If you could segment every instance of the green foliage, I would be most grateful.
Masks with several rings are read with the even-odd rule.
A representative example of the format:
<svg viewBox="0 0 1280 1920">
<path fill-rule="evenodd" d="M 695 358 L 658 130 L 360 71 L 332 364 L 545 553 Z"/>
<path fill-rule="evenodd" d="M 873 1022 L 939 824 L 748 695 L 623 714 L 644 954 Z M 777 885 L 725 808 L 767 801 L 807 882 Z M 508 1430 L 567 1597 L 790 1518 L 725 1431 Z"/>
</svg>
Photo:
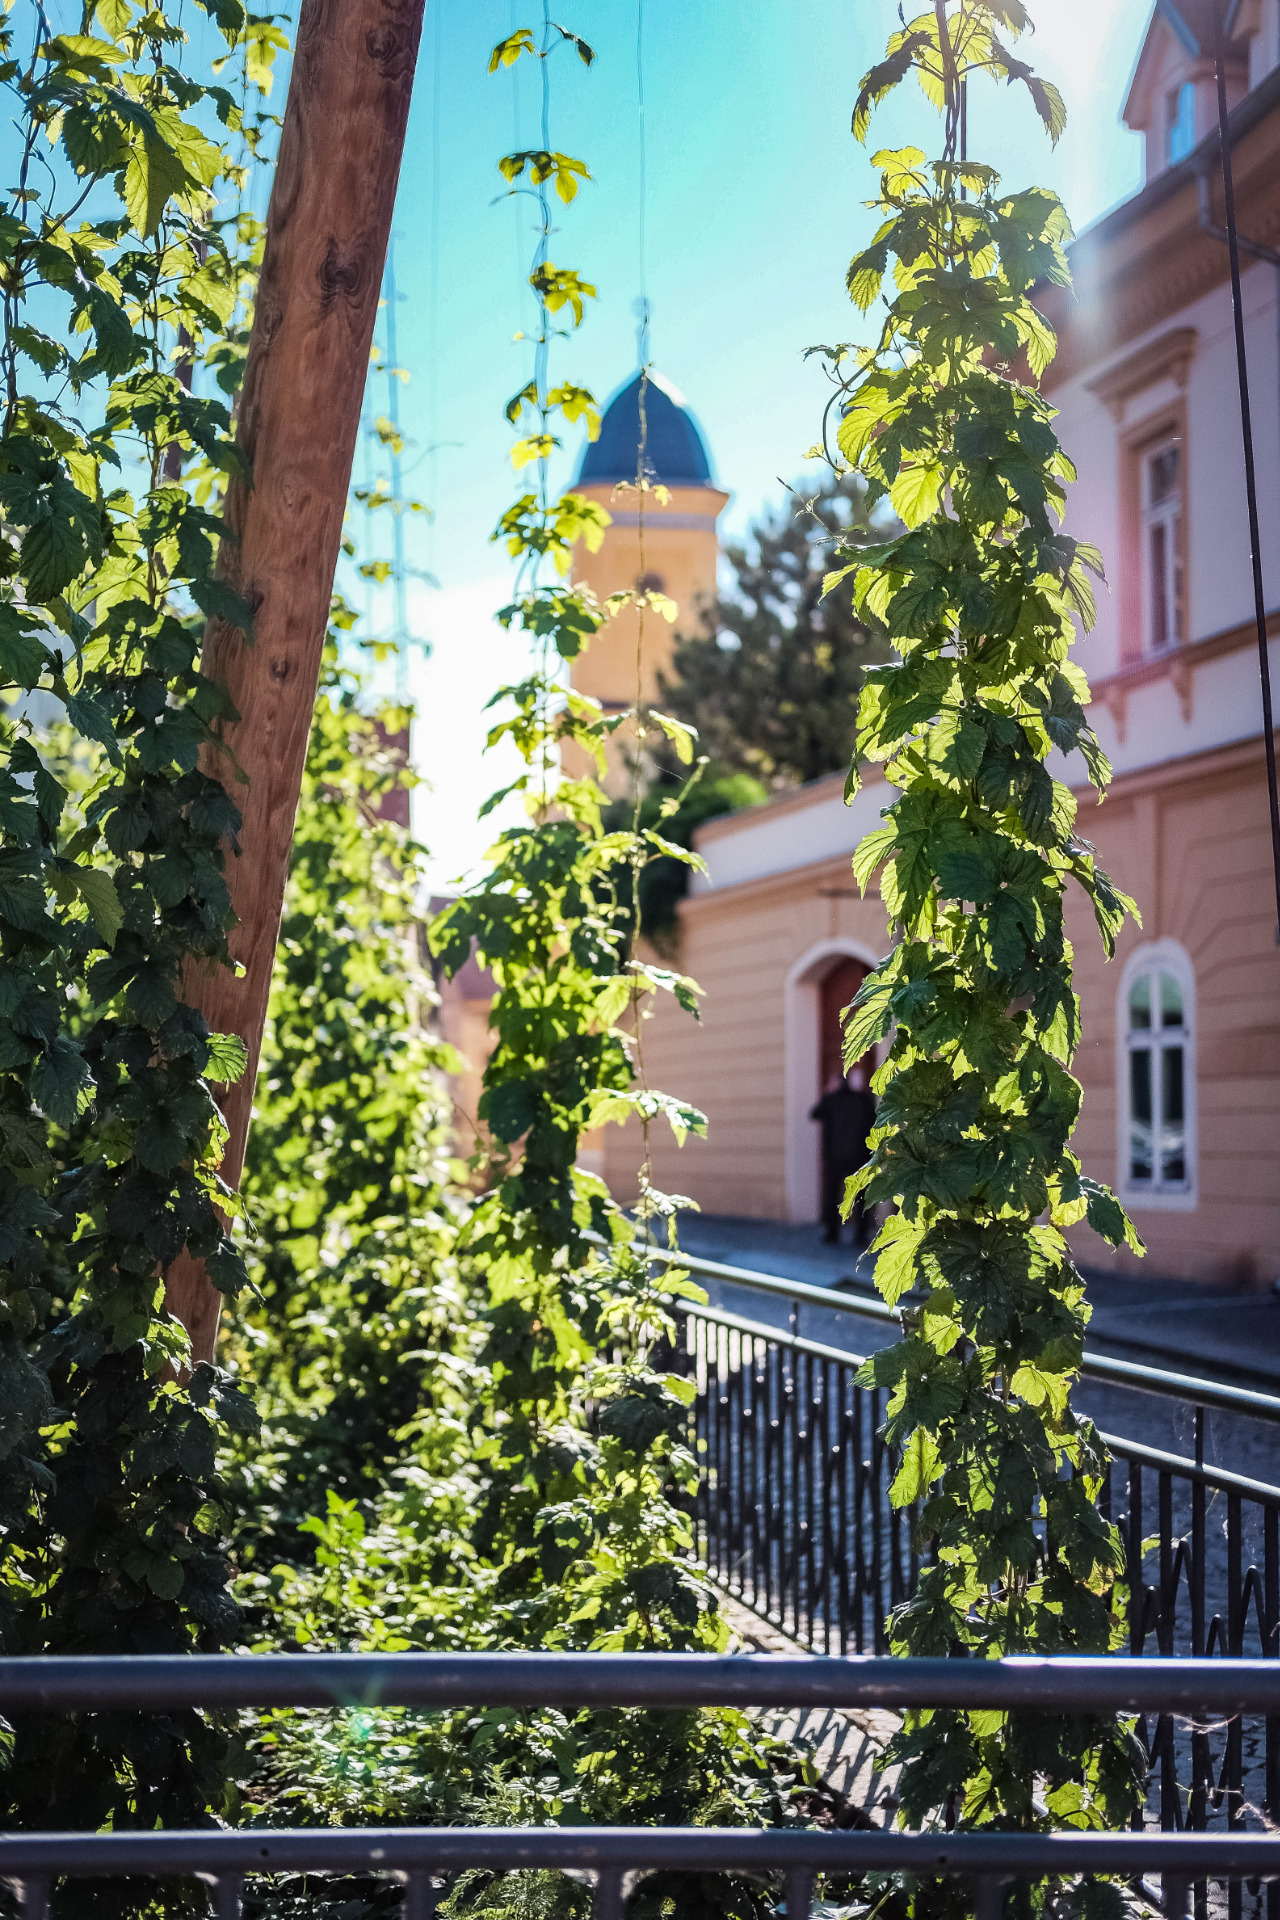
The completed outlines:
<svg viewBox="0 0 1280 1920">
<path fill-rule="evenodd" d="M 217 198 L 239 192 L 259 131 L 236 93 L 182 71 L 183 30 L 162 11 L 113 0 L 75 32 L 50 37 L 42 12 L 6 13 L 0 31 L 0 76 L 19 135 L 18 169 L 0 220 L 4 304 L 0 367 L 0 675 L 7 705 L 0 726 L 0 1500 L 0 1634 L 13 1652 L 106 1652 L 215 1648 L 234 1628 L 214 1470 L 219 1433 L 252 1425 L 252 1406 L 211 1366 L 185 1376 L 186 1334 L 165 1309 L 162 1272 L 184 1248 L 202 1259 L 219 1288 L 234 1293 L 245 1272 L 218 1214 L 236 1211 L 217 1174 L 224 1131 L 210 1083 L 235 1077 L 243 1054 L 180 1003 L 184 969 L 225 963 L 229 905 L 220 843 L 238 829 L 238 810 L 205 763 L 226 696 L 197 666 L 203 614 L 213 610 L 249 630 L 248 613 L 215 574 L 221 524 L 174 472 L 198 460 L 204 493 L 239 465 L 225 405 L 189 392 L 174 356 L 200 357 L 234 321 L 241 281 L 216 217 Z M 4 1737 L 4 1799 L 10 1822 L 45 1826 L 195 1824 L 219 1798 L 222 1740 L 196 1713 L 178 1713 L 145 1723 L 123 1716 L 21 1722 Z M 236 0 L 207 0 L 230 59 L 263 59 Z M 101 1913 L 129 1896 L 119 1889 L 77 1894 Z"/>
<path fill-rule="evenodd" d="M 1047 191 L 1005 192 L 992 169 L 956 155 L 962 87 L 981 70 L 1024 80 L 1054 133 L 1058 97 L 1003 50 L 995 29 L 1025 24 L 1018 6 L 940 3 L 891 40 L 888 60 L 863 82 L 854 130 L 880 96 L 912 69 L 947 118 L 944 157 L 930 164 L 917 149 L 880 153 L 882 227 L 849 271 L 852 297 L 866 311 L 893 267 L 875 347 L 821 349 L 842 389 L 838 455 L 865 477 L 871 507 L 888 498 L 907 530 L 847 556 L 827 585 L 852 584 L 854 607 L 884 624 L 897 659 L 865 674 L 849 790 L 863 761 L 880 762 L 899 794 L 854 858 L 864 890 L 875 882 L 902 935 L 890 958 L 868 976 L 845 1025 L 846 1058 L 888 1040 L 873 1156 L 847 1190 L 899 1208 L 878 1239 L 877 1285 L 890 1301 L 918 1287 L 924 1303 L 903 1310 L 904 1340 L 873 1357 L 860 1377 L 888 1392 L 888 1437 L 903 1450 L 893 1500 L 918 1505 L 920 1539 L 935 1549 L 914 1597 L 892 1616 L 892 1648 L 902 1654 L 1102 1653 L 1119 1643 L 1120 1538 L 1097 1508 L 1106 1456 L 1093 1426 L 1070 1408 L 1088 1308 L 1062 1230 L 1085 1218 L 1114 1243 L 1140 1244 L 1115 1200 L 1083 1176 L 1069 1145 L 1081 1092 L 1068 1070 L 1080 1026 L 1062 910 L 1069 880 L 1085 888 L 1109 954 L 1129 903 L 1112 885 L 1075 829 L 1076 800 L 1047 764 L 1052 750 L 1079 754 L 1100 792 L 1110 771 L 1086 720 L 1087 683 L 1068 655 L 1077 620 L 1088 626 L 1099 556 L 1057 528 L 1072 470 L 1054 435 L 1052 407 L 1017 369 L 1043 370 L 1054 340 L 1029 297 L 1037 279 L 1066 283 L 1067 215 Z M 1141 1794 L 1145 1759 L 1129 1725 L 1095 1718 L 1031 1722 L 1015 1716 L 938 1713 L 910 1715 L 893 1747 L 904 1823 L 1037 1828 L 1123 1826 Z"/>
<path fill-rule="evenodd" d="M 266 1428 L 261 1442 L 242 1450 L 237 1472 L 237 1561 L 251 1572 L 252 1624 L 287 1644 L 296 1636 L 288 1619 L 273 1619 L 261 1596 L 272 1589 L 259 1575 L 275 1554 L 302 1555 L 327 1498 L 374 1500 L 407 1452 L 404 1431 L 431 1401 L 431 1377 L 462 1308 L 451 1252 L 457 1221 L 449 1193 L 441 1067 L 450 1063 L 425 1029 L 433 992 L 420 964 L 419 851 L 386 809 L 412 780 L 395 745 L 409 716 L 391 705 L 369 713 L 359 672 L 339 664 L 337 634 L 352 621 L 337 601 L 305 767 L 242 1192 L 256 1231 L 250 1264 L 256 1297 L 232 1336 L 241 1371 L 251 1376 Z"/>
<path fill-rule="evenodd" d="M 688 728 L 643 709 L 605 717 L 597 703 L 563 687 L 561 665 L 587 646 L 607 615 L 585 591 L 545 577 L 545 557 L 567 574 L 573 538 L 596 534 L 607 516 L 549 488 L 550 413 L 567 392 L 591 419 L 595 402 L 575 386 L 549 387 L 546 356 L 564 287 L 583 285 L 577 273 L 541 271 L 551 220 L 547 169 L 538 185 L 544 232 L 531 281 L 543 307 L 533 379 L 511 408 L 517 468 L 536 456 L 538 485 L 498 527 L 521 564 L 521 590 L 502 618 L 531 636 L 537 660 L 527 679 L 495 696 L 508 706 L 489 739 L 511 738 L 526 766 L 514 789 L 524 797 L 529 823 L 500 833 L 483 880 L 435 921 L 431 943 L 450 972 L 476 953 L 497 981 L 490 1021 L 495 1035 L 480 1110 L 495 1145 L 490 1189 L 470 1215 L 460 1250 L 483 1290 L 469 1425 L 478 1495 L 467 1537 L 475 1615 L 492 1645 L 596 1649 L 715 1648 L 727 1640 L 713 1591 L 694 1557 L 687 1502 L 699 1476 L 686 1421 L 693 1385 L 671 1366 L 674 1323 L 632 1236 L 673 1215 L 676 1201 L 653 1190 L 644 1153 L 633 1223 L 577 1161 L 583 1131 L 626 1119 L 669 1121 L 679 1136 L 704 1124 L 699 1113 L 648 1086 L 639 1049 L 639 1008 L 647 995 L 666 992 L 696 1012 L 694 984 L 640 957 L 630 905 L 651 862 L 695 859 L 664 834 L 679 795 L 626 823 L 603 820 L 605 796 L 596 776 L 570 777 L 559 763 L 567 746 L 603 775 L 606 750 L 624 729 L 638 755 L 660 732 L 693 754 Z M 668 1819 L 789 1817 L 777 1766 L 736 1716 L 593 1714 L 526 1720 L 495 1714 L 459 1718 L 447 1762 L 432 1760 L 436 1730 L 403 1728 L 407 1796 L 459 1794 L 488 1819 Z M 472 1875 L 451 1896 L 465 1910 L 576 1914 L 580 1891 L 552 1877 L 490 1884 Z M 547 60 L 560 30 L 545 26 L 539 49 L 523 31 L 494 50 L 493 68 L 530 50 Z M 718 1897 L 732 1914 L 753 1915 L 760 1897 L 745 1884 L 729 1883 Z M 666 1891 L 696 1903 L 709 1897 L 684 1883 Z M 647 595 L 635 595 L 642 633 Z M 637 476 L 641 520 L 648 491 Z"/>
<path fill-rule="evenodd" d="M 786 503 L 753 525 L 748 545 L 729 546 L 724 555 L 734 575 L 732 591 L 717 604 L 702 634 L 683 634 L 675 643 L 672 680 L 661 689 L 664 707 L 695 729 L 713 770 L 741 774 L 772 788 L 800 784 L 847 767 L 853 750 L 859 694 L 865 668 L 888 657 L 877 619 L 857 616 L 845 600 L 824 600 L 824 584 L 839 545 L 875 537 L 866 503 L 867 487 L 859 475 L 829 473 L 823 481 L 791 491 Z"/>
<path fill-rule="evenodd" d="M 679 850 L 647 860 L 640 875 L 638 890 L 640 933 L 665 959 L 678 957 L 678 903 L 686 896 L 691 868 L 689 858 L 697 829 L 711 818 L 761 803 L 768 798 L 767 789 L 752 775 L 739 771 L 722 771 L 703 764 L 697 778 L 691 781 L 684 769 L 671 766 L 665 753 L 655 757 L 638 819 L 641 827 L 660 829 L 662 838 Z M 609 805 L 604 817 L 606 830 L 625 827 L 635 814 L 631 800 L 622 797 Z M 619 899 L 630 910 L 631 890 L 628 876 L 619 882 Z"/>
<path fill-rule="evenodd" d="M 686 1386 L 666 1370 L 660 1354 L 673 1329 L 644 1263 L 628 1249 L 632 1229 L 600 1184 L 576 1166 L 582 1131 L 614 1120 L 665 1116 L 680 1136 L 703 1117 L 635 1080 L 636 1010 L 645 993 L 671 990 L 693 1005 L 686 984 L 629 956 L 630 918 L 619 908 L 618 873 L 637 874 L 652 857 L 690 857 L 650 826 L 606 832 L 598 781 L 561 773 L 560 750 L 575 747 L 603 773 L 606 742 L 638 714 L 605 717 L 597 703 L 561 687 L 560 662 L 576 657 L 606 617 L 587 591 L 542 578 L 541 562 L 567 573 L 574 540 L 601 531 L 609 516 L 574 494 L 553 498 L 548 479 L 552 412 L 568 405 L 594 417 L 595 399 L 571 382 L 550 386 L 546 363 L 564 288 L 585 286 L 577 272 L 548 266 L 550 168 L 533 168 L 542 227 L 530 280 L 542 310 L 533 378 L 509 408 L 517 470 L 536 452 L 538 488 L 502 519 L 497 534 L 520 559 L 523 590 L 501 618 L 531 635 L 538 662 L 526 680 L 495 695 L 511 707 L 489 738 L 510 737 L 526 764 L 513 789 L 524 797 L 531 824 L 501 833 L 482 882 L 436 921 L 432 946 L 450 972 L 476 951 L 498 983 L 490 1021 L 496 1035 L 479 1111 L 496 1146 L 491 1192 L 474 1209 L 464 1247 L 487 1292 L 488 1334 L 476 1360 L 485 1384 L 473 1416 L 486 1487 L 473 1537 L 478 1554 L 496 1569 L 509 1640 L 580 1646 L 714 1646 L 723 1638 L 710 1589 L 692 1562 L 690 1529 L 681 1499 L 698 1475 L 685 1438 Z M 650 1188 L 645 1168 L 640 1175 L 641 1228 L 672 1204 Z M 573 37 L 545 22 L 537 56 L 544 64 Z M 494 50 L 493 69 L 524 48 L 523 32 Z M 515 180 L 528 156 L 514 155 L 502 167 Z"/>
</svg>

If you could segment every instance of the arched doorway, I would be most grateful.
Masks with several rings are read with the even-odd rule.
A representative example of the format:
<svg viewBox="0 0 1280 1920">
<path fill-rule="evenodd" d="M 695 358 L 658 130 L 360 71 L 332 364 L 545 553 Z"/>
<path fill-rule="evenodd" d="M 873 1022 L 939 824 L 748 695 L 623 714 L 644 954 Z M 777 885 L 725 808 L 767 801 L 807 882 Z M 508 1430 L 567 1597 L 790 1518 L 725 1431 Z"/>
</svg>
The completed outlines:
<svg viewBox="0 0 1280 1920">
<path fill-rule="evenodd" d="M 878 955 L 858 941 L 840 937 L 826 940 L 809 949 L 791 968 L 784 987 L 786 1172 L 788 1218 L 799 1222 L 817 1221 L 821 1210 L 821 1174 L 818 1129 L 808 1116 L 831 1076 L 841 1072 L 840 1014 L 854 997 L 866 973 L 878 963 Z"/>
<path fill-rule="evenodd" d="M 819 1044 L 819 1089 L 827 1090 L 833 1079 L 843 1075 L 843 1042 L 841 1015 L 856 995 L 868 971 L 866 964 L 856 957 L 843 956 L 834 960 L 819 982 L 820 1021 Z"/>
</svg>

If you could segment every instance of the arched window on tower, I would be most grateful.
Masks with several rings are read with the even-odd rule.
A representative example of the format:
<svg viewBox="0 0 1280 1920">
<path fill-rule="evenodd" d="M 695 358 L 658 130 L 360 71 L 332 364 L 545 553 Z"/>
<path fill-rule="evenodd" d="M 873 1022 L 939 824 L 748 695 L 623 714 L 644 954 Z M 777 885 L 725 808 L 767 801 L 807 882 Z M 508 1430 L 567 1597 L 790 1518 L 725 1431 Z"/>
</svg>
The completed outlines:
<svg viewBox="0 0 1280 1920">
<path fill-rule="evenodd" d="M 1178 943 L 1165 940 L 1138 949 L 1125 966 L 1118 1001 L 1118 1053 L 1119 1185 L 1123 1198 L 1137 1206 L 1194 1209 L 1197 1189 L 1196 1132 L 1195 985 L 1190 958 Z"/>
</svg>

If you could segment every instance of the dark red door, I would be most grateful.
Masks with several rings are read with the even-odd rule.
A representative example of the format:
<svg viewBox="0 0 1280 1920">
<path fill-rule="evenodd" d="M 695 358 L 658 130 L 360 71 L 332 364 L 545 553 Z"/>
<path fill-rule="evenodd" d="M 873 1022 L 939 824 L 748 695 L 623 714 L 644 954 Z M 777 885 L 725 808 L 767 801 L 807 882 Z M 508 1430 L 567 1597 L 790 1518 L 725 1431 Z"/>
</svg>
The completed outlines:
<svg viewBox="0 0 1280 1920">
<path fill-rule="evenodd" d="M 854 998 L 868 970 L 862 962 L 852 958 L 838 959 L 820 982 L 820 1075 L 819 1090 L 824 1093 L 833 1078 L 843 1074 L 842 1052 L 841 1013 Z"/>
</svg>

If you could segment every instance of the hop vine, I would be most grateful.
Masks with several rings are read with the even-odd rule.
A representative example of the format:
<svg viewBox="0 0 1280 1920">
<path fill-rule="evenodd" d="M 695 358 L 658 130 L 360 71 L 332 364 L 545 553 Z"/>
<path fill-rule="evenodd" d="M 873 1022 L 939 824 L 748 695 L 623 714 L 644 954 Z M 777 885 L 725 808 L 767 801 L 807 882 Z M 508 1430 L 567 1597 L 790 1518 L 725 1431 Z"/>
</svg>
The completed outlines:
<svg viewBox="0 0 1280 1920">
<path fill-rule="evenodd" d="M 507 405 L 517 474 L 532 466 L 537 484 L 519 495 L 494 532 L 518 562 L 518 596 L 500 618 L 529 636 L 536 663 L 528 678 L 494 695 L 508 709 L 488 738 L 513 740 L 526 769 L 504 793 L 522 797 L 529 821 L 499 834 L 485 878 L 434 923 L 433 947 L 451 972 L 475 950 L 497 981 L 490 1019 L 495 1036 L 479 1112 L 492 1140 L 491 1184 L 464 1233 L 464 1246 L 489 1288 L 489 1334 L 481 1359 L 490 1388 L 478 1415 L 488 1492 L 475 1535 L 480 1552 L 501 1567 L 514 1638 L 587 1647 L 718 1646 L 725 1637 L 712 1590 L 696 1563 L 685 1500 L 699 1473 L 687 1436 L 691 1384 L 662 1363 L 674 1326 L 628 1218 L 577 1160 L 583 1131 L 632 1117 L 669 1120 L 679 1138 L 706 1123 L 688 1104 L 649 1088 L 636 1072 L 637 1004 L 650 993 L 670 992 L 693 1012 L 693 984 L 634 952 L 627 893 L 638 867 L 659 856 L 693 859 L 654 829 L 604 830 L 606 751 L 622 727 L 644 728 L 638 707 L 607 716 L 596 701 L 563 684 L 563 671 L 631 593 L 600 605 L 586 588 L 568 583 L 576 541 L 597 547 L 610 520 L 603 506 L 571 491 L 556 495 L 549 477 L 563 419 L 599 433 L 599 408 L 587 388 L 549 375 L 551 346 L 576 331 L 596 290 L 579 271 L 550 261 L 554 193 L 567 206 L 591 180 L 585 163 L 555 150 L 550 133 L 550 62 L 564 52 L 591 64 L 591 47 L 544 15 L 540 33 L 521 28 L 493 49 L 491 73 L 526 57 L 538 60 L 543 94 L 542 151 L 507 155 L 499 166 L 512 191 L 534 196 L 539 228 L 529 279 L 539 310 L 532 377 Z M 637 1213 L 643 1230 L 676 1204 L 652 1191 L 642 1168 Z M 571 743 L 595 772 L 570 778 L 559 759 Z"/>
<path fill-rule="evenodd" d="M 231 1292 L 245 1275 L 222 1220 L 235 1206 L 217 1176 L 224 1129 L 211 1087 L 240 1073 L 244 1051 L 182 1004 L 184 970 L 225 964 L 229 903 L 219 843 L 239 826 L 235 806 L 202 762 L 226 697 L 199 669 L 202 620 L 212 612 L 248 628 L 248 613 L 216 574 L 221 526 L 206 504 L 210 488 L 241 466 L 225 402 L 191 392 L 190 365 L 232 328 L 242 284 L 220 207 L 238 198 L 261 131 L 256 108 L 271 47 L 235 0 L 203 0 L 242 82 L 238 89 L 193 78 L 181 69 L 182 29 L 163 9 L 102 0 L 79 33 L 52 34 L 41 9 L 3 16 L 0 74 L 20 136 L 17 174 L 1 215 L 0 681 L 0 1258 L 0 1636 L 11 1651 L 96 1653 L 216 1648 L 235 1629 L 213 1459 L 220 1429 L 252 1426 L 253 1407 L 215 1367 L 187 1369 L 189 1342 L 164 1305 L 164 1269 L 186 1248 Z M 18 1722 L 3 1745 L 5 1801 L 18 1824 L 144 1826 L 198 1822 L 222 1797 L 222 1738 L 194 1711 L 140 1727 L 126 1717 Z"/>
<path fill-rule="evenodd" d="M 1060 528 L 1072 468 L 1037 384 L 1055 339 L 1032 301 L 1038 281 L 1067 285 L 1070 224 L 1056 196 L 1038 187 L 1009 193 L 994 170 L 963 151 L 966 89 L 979 75 L 1024 85 L 1053 140 L 1064 124 L 1061 98 L 1006 45 L 1030 25 L 1020 0 L 939 1 L 895 34 L 858 94 L 852 130 L 863 139 L 874 107 L 911 73 L 944 116 L 943 155 L 931 162 L 915 147 L 875 153 L 882 224 L 847 274 L 851 299 L 865 313 L 884 297 L 874 345 L 820 349 L 833 380 L 834 465 L 866 476 L 869 506 L 886 496 L 907 530 L 878 546 L 850 551 L 827 583 L 885 631 L 897 658 L 865 673 L 849 794 L 865 763 L 880 763 L 898 794 L 853 860 L 864 891 L 876 885 L 901 938 L 845 1013 L 845 1059 L 887 1042 L 872 1155 L 845 1195 L 895 1207 L 877 1239 L 876 1286 L 901 1312 L 905 1337 L 870 1360 L 859 1378 L 889 1391 L 886 1438 L 902 1452 L 892 1500 L 915 1509 L 930 1563 L 889 1625 L 894 1652 L 913 1655 L 1105 1652 L 1121 1643 L 1122 1542 L 1098 1508 L 1107 1457 L 1094 1427 L 1070 1406 L 1089 1309 L 1064 1231 L 1084 1219 L 1113 1244 L 1141 1245 L 1115 1198 L 1083 1174 L 1069 1143 L 1081 1096 L 1068 1067 L 1081 1030 L 1063 909 L 1071 883 L 1088 896 L 1107 955 L 1132 904 L 1099 868 L 1077 825 L 1077 801 L 1050 759 L 1078 754 L 1100 797 L 1111 771 L 1087 720 L 1088 684 L 1069 652 L 1078 625 L 1090 625 L 1101 555 Z M 1147 1762 L 1130 1724 L 1084 1715 L 1065 1719 L 941 1711 L 909 1715 L 888 1756 L 900 1765 L 900 1819 L 909 1826 L 1118 1827 L 1140 1803 Z"/>
</svg>

